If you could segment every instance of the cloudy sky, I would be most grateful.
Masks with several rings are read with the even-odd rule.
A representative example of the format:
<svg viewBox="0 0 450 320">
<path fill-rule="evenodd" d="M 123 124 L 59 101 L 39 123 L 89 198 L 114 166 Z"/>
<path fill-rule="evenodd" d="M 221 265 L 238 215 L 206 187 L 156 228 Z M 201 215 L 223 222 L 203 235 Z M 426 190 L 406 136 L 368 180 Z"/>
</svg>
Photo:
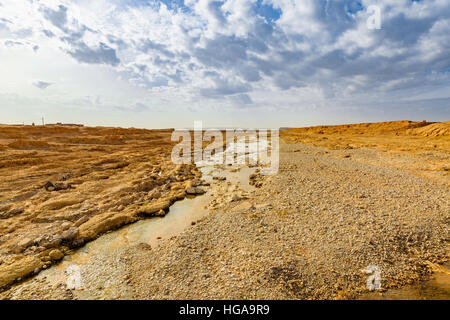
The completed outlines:
<svg viewBox="0 0 450 320">
<path fill-rule="evenodd" d="M 450 120 L 450 2 L 446 0 L 230 0 L 220 1 L 198 0 L 0 0 L 0 123 L 39 123 L 43 115 L 48 122 L 73 122 L 91 125 L 106 125 L 155 128 L 192 126 L 194 120 L 203 120 L 205 126 L 275 127 L 407 119 L 414 120 Z M 368 29 L 367 20 L 374 13 L 368 10 L 370 5 L 377 5 L 381 10 L 381 29 Z"/>
</svg>

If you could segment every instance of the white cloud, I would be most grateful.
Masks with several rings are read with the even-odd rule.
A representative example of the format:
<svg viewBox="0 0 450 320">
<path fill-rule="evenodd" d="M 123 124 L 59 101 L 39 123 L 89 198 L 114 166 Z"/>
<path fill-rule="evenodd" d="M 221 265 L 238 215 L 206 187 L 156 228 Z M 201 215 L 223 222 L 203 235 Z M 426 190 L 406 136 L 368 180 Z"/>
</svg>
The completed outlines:
<svg viewBox="0 0 450 320">
<path fill-rule="evenodd" d="M 158 1 L 146 2 L 110 0 L 87 1 L 49 0 L 34 1 L 18 0 L 5 3 L 0 12 L 0 56 L 6 63 L 0 67 L 3 75 L 14 72 L 14 76 L 0 80 L 3 86 L 2 92 L 14 93 L 28 98 L 37 97 L 25 86 L 29 78 L 55 79 L 59 86 L 44 92 L 47 103 L 83 101 L 85 96 L 102 96 L 102 108 L 133 112 L 155 110 L 144 106 L 160 104 L 163 111 L 189 105 L 197 110 L 211 110 L 212 105 L 228 108 L 242 107 L 302 110 L 312 105 L 326 113 L 337 100 L 342 105 L 360 102 L 371 105 L 378 100 L 394 101 L 410 96 L 411 91 L 449 83 L 450 51 L 449 45 L 450 7 L 445 0 L 414 1 L 336 0 L 263 0 L 263 4 L 279 11 L 279 18 L 268 19 L 258 9 L 256 0 L 184 0 L 184 7 L 169 7 Z M 372 4 L 380 5 L 382 9 L 382 30 L 368 30 L 366 26 L 367 13 L 363 10 Z M 441 99 L 439 109 L 448 110 L 449 102 Z M 44 90 L 47 82 L 33 84 Z M 86 102 L 86 108 L 100 105 Z M 23 69 L 19 74 L 13 68 Z"/>
</svg>

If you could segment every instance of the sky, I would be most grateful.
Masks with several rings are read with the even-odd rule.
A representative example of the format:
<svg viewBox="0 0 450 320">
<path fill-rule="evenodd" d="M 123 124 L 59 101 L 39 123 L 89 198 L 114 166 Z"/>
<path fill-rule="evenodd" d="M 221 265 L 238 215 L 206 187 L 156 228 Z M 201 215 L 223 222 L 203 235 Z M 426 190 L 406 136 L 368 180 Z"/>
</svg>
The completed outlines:
<svg viewBox="0 0 450 320">
<path fill-rule="evenodd" d="M 0 123 L 40 123 L 43 116 L 46 123 L 79 123 L 90 125 L 153 128 L 192 127 L 195 120 L 202 120 L 204 127 L 297 127 L 314 125 L 403 120 L 450 121 L 450 2 L 446 0 L 229 0 L 221 1 L 195 0 L 0 0 Z M 380 9 L 381 29 L 369 28 L 367 22 L 375 13 L 369 9 L 374 5 Z"/>
</svg>

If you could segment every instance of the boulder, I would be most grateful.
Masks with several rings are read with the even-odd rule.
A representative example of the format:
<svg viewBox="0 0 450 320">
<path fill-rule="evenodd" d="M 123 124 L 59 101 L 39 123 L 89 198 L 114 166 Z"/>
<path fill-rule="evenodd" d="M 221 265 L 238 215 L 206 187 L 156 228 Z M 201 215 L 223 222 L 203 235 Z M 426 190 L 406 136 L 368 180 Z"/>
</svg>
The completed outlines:
<svg viewBox="0 0 450 320">
<path fill-rule="evenodd" d="M 89 221 L 80 226 L 78 238 L 81 239 L 90 240 L 95 238 L 99 235 L 104 233 L 108 231 L 116 229 L 124 225 L 134 222 L 137 219 L 135 218 L 123 213 L 105 213 L 90 218 Z"/>
<path fill-rule="evenodd" d="M 184 189 L 180 189 L 182 190 L 178 190 L 172 191 L 168 198 L 169 202 L 172 203 L 177 201 L 180 200 L 184 199 L 186 195 L 186 193 Z"/>
<path fill-rule="evenodd" d="M 54 248 L 58 247 L 62 240 L 63 239 L 59 236 L 54 236 L 46 234 L 37 241 L 40 247 L 41 246 L 47 248 Z"/>
<path fill-rule="evenodd" d="M 72 241 L 69 245 L 70 248 L 77 248 L 83 246 L 85 242 L 85 240 L 81 238 L 82 239 L 76 239 Z"/>
<path fill-rule="evenodd" d="M 55 191 L 66 190 L 71 188 L 71 185 L 69 184 L 59 182 L 55 183 L 48 181 L 44 186 L 44 187 L 46 190 L 47 191 Z"/>
<path fill-rule="evenodd" d="M 54 184 L 55 190 L 55 191 L 66 190 L 71 188 L 71 184 L 67 184 L 59 182 Z"/>
<path fill-rule="evenodd" d="M 200 187 L 191 187 L 186 189 L 186 194 L 191 195 L 201 195 L 207 192 L 202 188 Z"/>
<path fill-rule="evenodd" d="M 64 231 L 61 235 L 61 239 L 64 241 L 70 241 L 74 239 L 78 236 L 79 232 L 78 228 L 76 227 L 70 227 L 68 230 Z"/>
<path fill-rule="evenodd" d="M 56 260 L 61 260 L 64 256 L 64 255 L 60 250 L 56 249 L 49 251 L 49 257 L 53 260 L 58 261 Z"/>
<path fill-rule="evenodd" d="M 19 278 L 22 278 L 34 272 L 35 269 L 40 269 L 43 265 L 40 259 L 34 256 L 27 256 L 8 265 L 4 264 L 0 265 L 0 288 L 8 285 L 12 283 Z"/>
<path fill-rule="evenodd" d="M 156 202 L 145 205 L 140 208 L 137 213 L 143 215 L 149 216 L 153 216 L 155 215 L 161 210 L 165 211 L 170 207 L 171 203 L 169 200 L 161 200 Z"/>
<path fill-rule="evenodd" d="M 17 244 L 13 251 L 15 252 L 13 253 L 20 253 L 22 252 L 32 245 L 33 245 L 34 241 L 32 239 L 28 238 L 22 238 Z"/>
</svg>

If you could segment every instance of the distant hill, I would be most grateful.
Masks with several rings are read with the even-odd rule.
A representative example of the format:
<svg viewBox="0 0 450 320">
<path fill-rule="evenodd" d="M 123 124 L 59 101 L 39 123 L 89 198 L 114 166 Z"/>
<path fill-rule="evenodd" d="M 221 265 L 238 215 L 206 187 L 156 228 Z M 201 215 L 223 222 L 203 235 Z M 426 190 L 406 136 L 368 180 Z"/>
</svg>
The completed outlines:
<svg viewBox="0 0 450 320">
<path fill-rule="evenodd" d="M 286 131 L 290 133 L 309 134 L 328 134 L 351 135 L 410 135 L 433 136 L 450 136 L 450 121 L 446 122 L 427 122 L 425 121 L 417 122 L 405 120 L 403 121 L 397 121 L 373 123 L 367 123 L 327 126 L 321 126 L 287 129 Z"/>
<path fill-rule="evenodd" d="M 446 136 L 450 136 L 450 121 L 446 121 L 448 122 L 437 123 L 433 123 L 422 127 L 409 130 L 407 130 L 407 134 L 416 135 L 429 136 L 433 137 Z"/>
</svg>

